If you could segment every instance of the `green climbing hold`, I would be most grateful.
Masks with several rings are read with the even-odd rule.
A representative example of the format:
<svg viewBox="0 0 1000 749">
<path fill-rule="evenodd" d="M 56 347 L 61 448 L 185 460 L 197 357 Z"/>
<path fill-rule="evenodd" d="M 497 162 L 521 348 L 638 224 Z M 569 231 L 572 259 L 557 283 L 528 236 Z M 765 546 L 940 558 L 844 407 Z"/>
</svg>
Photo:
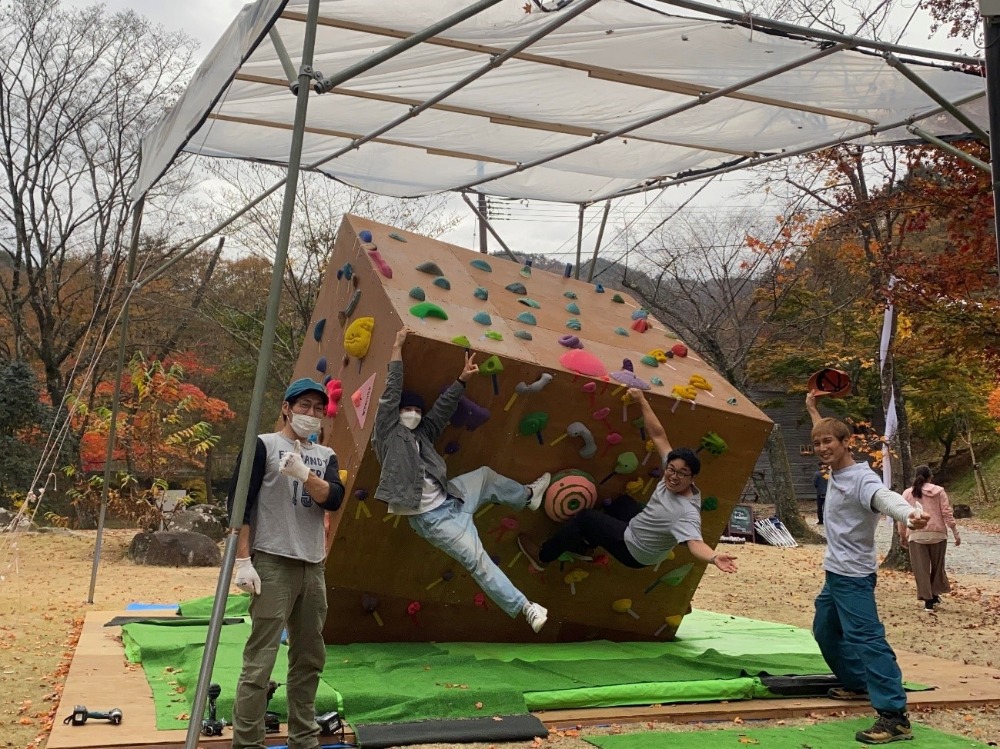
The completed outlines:
<svg viewBox="0 0 1000 749">
<path fill-rule="evenodd" d="M 693 563 L 688 563 L 665 574 L 661 579 L 663 583 L 669 586 L 677 586 L 682 582 L 693 568 Z"/>
<path fill-rule="evenodd" d="M 579 320 L 575 318 L 572 318 L 567 321 L 566 326 L 569 329 L 576 331 L 582 331 L 582 325 Z"/>
<path fill-rule="evenodd" d="M 578 296 L 575 292 L 571 291 L 565 291 L 563 294 L 564 297 L 568 299 L 574 300 L 578 298 Z"/>
<path fill-rule="evenodd" d="M 566 311 L 571 314 L 577 315 L 581 313 L 579 306 L 574 302 L 570 302 L 566 307 Z"/>
<path fill-rule="evenodd" d="M 650 379 L 651 384 L 655 386 L 663 386 L 664 384 L 663 380 L 660 378 L 655 376 Z"/>
<path fill-rule="evenodd" d="M 536 301 L 527 297 L 519 298 L 518 302 L 532 308 L 536 309 L 540 309 L 541 305 Z"/>
<path fill-rule="evenodd" d="M 724 454 L 728 449 L 728 444 L 716 433 L 710 432 L 702 437 L 699 448 L 704 449 L 713 455 L 718 456 Z"/>
<path fill-rule="evenodd" d="M 488 262 L 484 260 L 477 259 L 469 262 L 472 267 L 485 272 L 492 272 L 492 267 Z"/>
<path fill-rule="evenodd" d="M 531 277 L 531 265 L 526 265 L 521 268 L 519 273 L 523 277 Z"/>
<path fill-rule="evenodd" d="M 488 290 L 483 287 L 477 287 L 473 293 L 474 297 L 483 301 L 488 300 Z"/>
<path fill-rule="evenodd" d="M 451 342 L 462 347 L 467 349 L 471 347 L 471 343 L 469 339 L 464 335 L 460 335 L 451 339 Z"/>
<path fill-rule="evenodd" d="M 525 330 L 519 330 L 514 332 L 514 336 L 519 339 L 530 341 L 534 339 L 531 333 Z"/>
<path fill-rule="evenodd" d="M 398 233 L 392 232 L 388 236 L 393 239 L 404 243 L 408 243 L 406 239 Z"/>
<path fill-rule="evenodd" d="M 492 321 L 491 317 L 488 313 L 484 312 L 479 312 L 474 315 L 473 320 L 478 323 L 485 326 L 491 325 Z"/>
<path fill-rule="evenodd" d="M 503 335 L 497 331 L 489 330 L 485 333 L 485 337 L 491 340 L 498 341 L 503 341 Z"/>
<path fill-rule="evenodd" d="M 517 282 L 509 284 L 504 288 L 514 294 L 523 295 L 527 295 L 527 290 L 523 283 Z"/>
<path fill-rule="evenodd" d="M 416 266 L 416 269 L 421 272 L 437 276 L 443 276 L 443 272 L 439 266 L 435 263 L 430 261 L 426 261 Z"/>
<path fill-rule="evenodd" d="M 624 304 L 625 300 L 624 299 L 621 295 L 616 293 L 612 297 L 611 301 L 615 303 L 622 304 Z"/>
<path fill-rule="evenodd" d="M 410 308 L 411 314 L 419 318 L 424 319 L 429 317 L 443 320 L 447 320 L 448 316 L 444 309 L 434 303 L 425 301 Z"/>
<path fill-rule="evenodd" d="M 647 354 L 640 358 L 640 362 L 645 365 L 656 368 L 658 366 L 658 362 L 656 358 L 652 356 Z"/>
<path fill-rule="evenodd" d="M 444 276 L 440 276 L 434 279 L 433 284 L 438 287 L 447 290 L 451 290 L 451 285 L 449 281 Z"/>
<path fill-rule="evenodd" d="M 526 311 L 521 313 L 517 315 L 517 320 L 525 324 L 533 326 L 537 325 L 537 318 L 531 313 Z"/>
<path fill-rule="evenodd" d="M 627 337 L 630 335 L 627 329 L 621 327 L 617 327 L 614 329 L 614 333 L 621 336 Z"/>
<path fill-rule="evenodd" d="M 713 496 L 708 496 L 703 499 L 701 505 L 701 510 L 704 512 L 710 512 L 718 509 L 719 501 L 717 497 Z"/>
<path fill-rule="evenodd" d="M 498 356 L 492 355 L 480 364 L 478 370 L 481 375 L 494 375 L 503 372 L 504 367 Z"/>
<path fill-rule="evenodd" d="M 409 292 L 409 297 L 419 301 L 425 301 L 426 295 L 423 289 L 419 287 L 413 287 Z"/>
<path fill-rule="evenodd" d="M 520 421 L 518 426 L 518 430 L 521 435 L 526 436 L 536 434 L 542 431 L 548 423 L 549 419 L 548 413 L 540 412 L 532 412 L 523 417 Z"/>
</svg>

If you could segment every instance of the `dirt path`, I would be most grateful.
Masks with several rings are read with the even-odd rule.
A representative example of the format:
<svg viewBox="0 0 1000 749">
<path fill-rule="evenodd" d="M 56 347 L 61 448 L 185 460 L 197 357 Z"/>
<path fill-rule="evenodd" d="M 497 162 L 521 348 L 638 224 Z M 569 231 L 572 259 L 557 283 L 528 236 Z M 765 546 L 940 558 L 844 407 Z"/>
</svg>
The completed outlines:
<svg viewBox="0 0 1000 749">
<path fill-rule="evenodd" d="M 0 538 L 0 747 L 23 749 L 43 746 L 36 738 L 47 733 L 82 618 L 88 609 L 121 609 L 131 601 L 172 602 L 213 594 L 218 571 L 137 567 L 123 557 L 132 531 L 110 531 L 106 537 L 94 608 L 85 604 L 90 578 L 94 533 L 34 534 Z M 964 529 L 962 547 L 949 551 L 954 590 L 936 614 L 924 614 L 917 603 L 912 578 L 894 573 L 880 574 L 878 600 L 891 642 L 912 651 L 1000 668 L 1000 584 L 993 555 L 1000 538 L 992 529 L 977 526 Z M 733 548 L 741 570 L 735 578 L 710 569 L 693 601 L 696 607 L 807 627 L 811 624 L 813 600 L 821 584 L 822 546 L 785 549 L 751 545 Z M 967 711 L 939 711 L 914 717 L 942 730 L 1000 743 L 1000 711 L 988 709 Z M 571 729 L 543 743 L 556 749 L 581 749 L 589 746 Z M 626 730 L 679 730 L 672 726 L 646 725 L 586 730 L 585 735 Z M 477 745 L 454 745 L 454 749 L 477 749 Z"/>
</svg>

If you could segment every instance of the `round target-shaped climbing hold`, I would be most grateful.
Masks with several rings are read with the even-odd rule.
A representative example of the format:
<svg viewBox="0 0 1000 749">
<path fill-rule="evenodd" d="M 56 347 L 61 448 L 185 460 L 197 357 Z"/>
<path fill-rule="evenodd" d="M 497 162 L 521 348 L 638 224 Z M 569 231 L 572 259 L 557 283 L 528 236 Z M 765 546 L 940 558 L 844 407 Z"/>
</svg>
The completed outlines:
<svg viewBox="0 0 1000 749">
<path fill-rule="evenodd" d="M 597 490 L 592 477 L 585 472 L 574 470 L 570 470 L 556 473 L 545 493 L 544 504 L 544 509 L 549 518 L 556 522 L 564 522 L 582 510 L 594 507 L 597 499 Z"/>
</svg>

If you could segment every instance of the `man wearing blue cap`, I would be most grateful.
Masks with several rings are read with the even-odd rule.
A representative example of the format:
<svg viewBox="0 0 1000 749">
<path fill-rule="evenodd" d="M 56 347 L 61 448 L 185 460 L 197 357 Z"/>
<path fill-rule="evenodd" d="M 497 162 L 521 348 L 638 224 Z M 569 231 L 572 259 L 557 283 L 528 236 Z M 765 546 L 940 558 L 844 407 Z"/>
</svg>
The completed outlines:
<svg viewBox="0 0 1000 749">
<path fill-rule="evenodd" d="M 281 407 L 282 429 L 257 437 L 246 507 L 238 537 L 234 584 L 251 595 L 250 610 L 252 629 L 244 650 L 243 665 L 233 708 L 233 749 L 256 749 L 265 747 L 265 717 L 268 684 L 273 670 L 283 630 L 287 628 L 289 650 L 286 686 L 288 709 L 288 744 L 291 749 L 315 749 L 320 743 L 314 703 L 321 673 L 325 664 L 325 645 L 322 634 L 327 612 L 324 563 L 327 550 L 324 529 L 325 513 L 339 509 L 344 493 L 335 451 L 317 442 L 328 397 L 321 383 L 304 377 L 289 384 Z M 242 454 L 238 459 L 230 485 L 229 510 L 231 515 Z"/>
<path fill-rule="evenodd" d="M 529 600 L 509 579 L 484 550 L 473 517 L 477 510 L 490 501 L 517 509 L 539 509 L 551 477 L 547 472 L 527 486 L 483 467 L 448 481 L 445 462 L 433 447 L 458 407 L 470 377 L 478 371 L 474 354 L 467 352 L 463 371 L 427 411 L 420 394 L 403 390 L 402 346 L 409 331 L 404 327 L 397 334 L 390 361 L 386 389 L 380 399 L 371 440 L 382 469 L 375 497 L 387 503 L 390 514 L 405 515 L 416 533 L 460 563 L 489 597 L 512 618 L 522 614 L 535 632 L 539 632 L 547 620 L 547 609 Z"/>
</svg>

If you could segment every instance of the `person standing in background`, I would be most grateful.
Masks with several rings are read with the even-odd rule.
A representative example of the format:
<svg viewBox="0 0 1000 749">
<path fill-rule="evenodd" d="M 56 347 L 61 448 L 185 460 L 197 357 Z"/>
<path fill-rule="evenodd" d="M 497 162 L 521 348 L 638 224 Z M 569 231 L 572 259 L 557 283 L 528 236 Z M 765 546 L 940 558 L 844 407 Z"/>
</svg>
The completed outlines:
<svg viewBox="0 0 1000 749">
<path fill-rule="evenodd" d="M 947 493 L 941 486 L 931 483 L 932 474 L 929 466 L 921 465 L 916 468 L 914 482 L 901 495 L 912 506 L 921 508 L 931 517 L 925 529 L 911 531 L 903 524 L 899 524 L 900 539 L 903 546 L 908 549 L 911 566 L 916 583 L 918 600 L 923 601 L 925 611 L 932 611 L 940 602 L 940 595 L 950 592 L 950 584 L 946 574 L 945 559 L 948 540 L 947 528 L 951 529 L 956 547 L 960 546 L 961 540 Z"/>
<path fill-rule="evenodd" d="M 814 475 L 813 483 L 816 493 L 817 515 L 817 525 L 824 525 L 824 509 L 830 473 L 829 467 L 820 462 L 818 469 Z"/>
</svg>

